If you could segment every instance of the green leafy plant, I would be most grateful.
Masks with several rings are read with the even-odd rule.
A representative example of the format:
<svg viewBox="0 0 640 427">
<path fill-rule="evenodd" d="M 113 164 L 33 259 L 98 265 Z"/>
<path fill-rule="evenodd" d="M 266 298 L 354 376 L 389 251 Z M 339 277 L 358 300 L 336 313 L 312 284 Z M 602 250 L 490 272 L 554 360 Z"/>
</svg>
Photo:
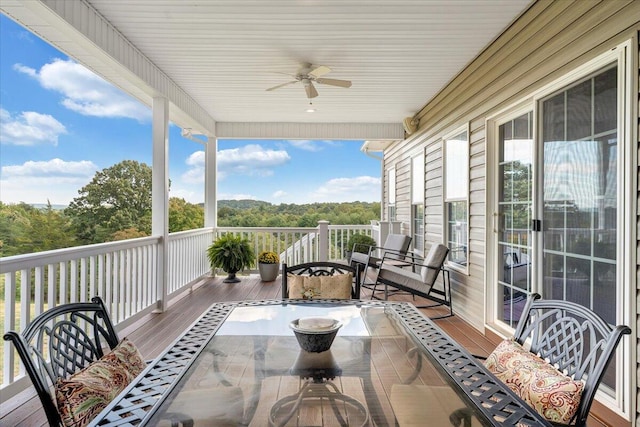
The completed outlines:
<svg viewBox="0 0 640 427">
<path fill-rule="evenodd" d="M 372 246 L 376 246 L 376 241 L 371 237 L 367 235 L 359 233 L 356 233 L 351 236 L 348 241 L 345 249 L 348 251 L 354 250 L 354 243 L 355 245 L 355 252 L 364 253 L 368 253 L 369 247 Z"/>
<path fill-rule="evenodd" d="M 259 253 L 258 258 L 258 262 L 260 263 L 271 264 L 278 264 L 280 260 L 278 254 L 272 251 L 263 251 Z"/>
<path fill-rule="evenodd" d="M 226 234 L 217 238 L 207 249 L 207 256 L 212 268 L 220 268 L 229 274 L 225 282 L 236 282 L 240 280 L 235 278 L 235 273 L 251 266 L 255 260 L 255 255 L 249 241 L 239 236 L 235 236 L 231 234 Z"/>
</svg>

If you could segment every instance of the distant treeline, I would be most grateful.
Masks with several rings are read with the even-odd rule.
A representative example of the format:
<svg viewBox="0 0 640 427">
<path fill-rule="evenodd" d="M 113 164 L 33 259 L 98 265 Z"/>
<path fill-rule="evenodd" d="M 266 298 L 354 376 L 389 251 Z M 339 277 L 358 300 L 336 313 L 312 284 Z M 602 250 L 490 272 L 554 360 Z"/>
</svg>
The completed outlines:
<svg viewBox="0 0 640 427">
<path fill-rule="evenodd" d="M 51 207 L 37 208 L 25 203 L 7 204 L 0 202 L 0 256 L 9 256 L 37 252 L 100 242 L 86 239 L 88 229 L 98 230 L 96 237 L 102 236 L 104 242 L 146 236 L 150 234 L 150 229 L 144 230 L 147 221 L 144 217 L 140 218 L 140 228 L 125 223 L 122 229 L 112 231 L 107 225 L 87 224 L 87 229 L 79 230 L 74 226 L 74 219 L 69 208 L 62 210 Z M 291 204 L 274 205 L 268 202 L 251 200 L 220 200 L 218 204 L 218 225 L 230 227 L 316 227 L 319 220 L 327 220 L 332 224 L 346 225 L 369 224 L 370 220 L 379 219 L 380 204 L 360 202 L 340 203 L 318 203 L 301 205 Z M 191 204 L 181 199 L 171 198 L 169 214 L 170 232 L 174 232 L 204 227 L 204 214 L 202 205 Z"/>
<path fill-rule="evenodd" d="M 9 256 L 43 251 L 147 236 L 151 234 L 151 169 L 147 164 L 127 160 L 97 172 L 91 182 L 80 189 L 76 198 L 63 211 L 49 204 L 42 209 L 25 203 L 13 204 L 0 203 L 0 256 Z M 234 227 L 316 227 L 319 220 L 328 220 L 332 224 L 346 225 L 369 224 L 370 220 L 379 219 L 380 204 L 359 202 L 343 203 L 318 203 L 302 205 L 288 204 L 274 205 L 268 202 L 251 200 L 223 200 L 218 202 L 218 226 Z M 201 228 L 205 225 L 203 205 L 189 203 L 180 198 L 169 198 L 169 232 L 175 232 Z"/>
<path fill-rule="evenodd" d="M 264 201 L 246 200 L 224 200 L 218 202 L 218 226 L 257 227 L 316 227 L 319 220 L 326 220 L 335 225 L 346 225 L 369 224 L 371 220 L 380 219 L 380 203 L 355 202 L 335 203 L 289 204 L 281 204 L 275 205 Z"/>
</svg>

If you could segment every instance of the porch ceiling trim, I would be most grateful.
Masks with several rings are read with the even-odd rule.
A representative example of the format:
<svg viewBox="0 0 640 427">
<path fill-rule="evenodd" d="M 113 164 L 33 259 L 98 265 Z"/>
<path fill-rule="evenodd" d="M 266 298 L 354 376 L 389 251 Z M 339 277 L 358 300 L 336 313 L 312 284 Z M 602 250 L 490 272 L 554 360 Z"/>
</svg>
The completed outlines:
<svg viewBox="0 0 640 427">
<path fill-rule="evenodd" d="M 161 96 L 167 98 L 171 104 L 170 111 L 171 121 L 184 128 L 190 128 L 211 136 L 215 134 L 215 121 L 201 106 L 144 55 L 92 7 L 83 0 L 70 1 L 62 0 L 40 0 L 36 1 L 4 0 L 0 4 L 0 10 L 38 35 L 120 88 L 146 105 L 151 106 L 153 97 Z"/>
<path fill-rule="evenodd" d="M 401 124 L 397 123 L 285 123 L 276 123 L 260 122 L 256 123 L 244 122 L 216 122 L 216 137 L 221 138 L 244 138 L 267 139 L 330 139 L 353 140 L 373 139 L 378 140 L 396 140 L 404 138 L 404 130 Z"/>
</svg>

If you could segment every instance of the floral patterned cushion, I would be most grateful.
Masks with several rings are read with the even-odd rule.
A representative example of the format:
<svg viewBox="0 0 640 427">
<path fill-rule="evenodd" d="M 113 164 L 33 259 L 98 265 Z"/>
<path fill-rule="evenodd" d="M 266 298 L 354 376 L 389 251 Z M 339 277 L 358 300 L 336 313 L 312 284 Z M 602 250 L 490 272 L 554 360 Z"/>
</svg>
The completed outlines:
<svg viewBox="0 0 640 427">
<path fill-rule="evenodd" d="M 86 425 L 100 412 L 144 369 L 145 363 L 140 356 L 139 352 L 133 343 L 125 338 L 118 346 L 98 360 L 66 379 L 59 379 L 55 385 L 56 400 L 61 419 L 64 425 L 70 427 L 81 427 Z"/>
<path fill-rule="evenodd" d="M 503 340 L 485 361 L 485 366 L 519 396 L 543 416 L 553 422 L 568 424 L 578 409 L 584 384 L 582 381 L 573 380 L 536 355 L 524 349 L 515 340 Z"/>
<path fill-rule="evenodd" d="M 135 377 L 141 373 L 146 367 L 146 363 L 136 346 L 128 338 L 124 338 L 112 351 L 104 356 L 101 360 L 109 360 L 113 359 L 121 364 Z"/>
<path fill-rule="evenodd" d="M 308 276 L 288 274 L 287 278 L 287 282 L 289 293 L 289 298 L 294 299 L 309 299 L 323 297 L 321 294 L 321 284 L 320 277 L 316 276 Z"/>
</svg>

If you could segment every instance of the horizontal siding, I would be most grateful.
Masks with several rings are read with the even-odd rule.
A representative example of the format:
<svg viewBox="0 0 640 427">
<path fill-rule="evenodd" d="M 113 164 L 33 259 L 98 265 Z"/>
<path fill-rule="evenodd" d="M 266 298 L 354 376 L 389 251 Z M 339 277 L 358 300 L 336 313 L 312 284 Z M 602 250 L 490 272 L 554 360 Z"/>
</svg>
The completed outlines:
<svg viewBox="0 0 640 427">
<path fill-rule="evenodd" d="M 487 221 L 487 212 L 494 209 L 486 204 L 487 197 L 486 120 L 506 108 L 532 97 L 538 89 L 635 35 L 640 21 L 640 3 L 628 0 L 604 1 L 585 0 L 563 1 L 542 0 L 536 2 L 497 39 L 457 76 L 416 115 L 420 122 L 418 131 L 402 142 L 394 145 L 385 151 L 385 161 L 400 163 L 408 158 L 410 152 L 420 146 L 425 147 L 426 156 L 425 181 L 425 238 L 427 242 L 443 240 L 442 175 L 441 141 L 443 136 L 465 124 L 469 124 L 470 131 L 469 212 L 469 274 L 453 273 L 454 310 L 471 324 L 480 329 L 484 329 Z M 637 322 L 640 328 L 640 314 Z M 399 186 L 402 178 L 398 175 Z"/>
</svg>

